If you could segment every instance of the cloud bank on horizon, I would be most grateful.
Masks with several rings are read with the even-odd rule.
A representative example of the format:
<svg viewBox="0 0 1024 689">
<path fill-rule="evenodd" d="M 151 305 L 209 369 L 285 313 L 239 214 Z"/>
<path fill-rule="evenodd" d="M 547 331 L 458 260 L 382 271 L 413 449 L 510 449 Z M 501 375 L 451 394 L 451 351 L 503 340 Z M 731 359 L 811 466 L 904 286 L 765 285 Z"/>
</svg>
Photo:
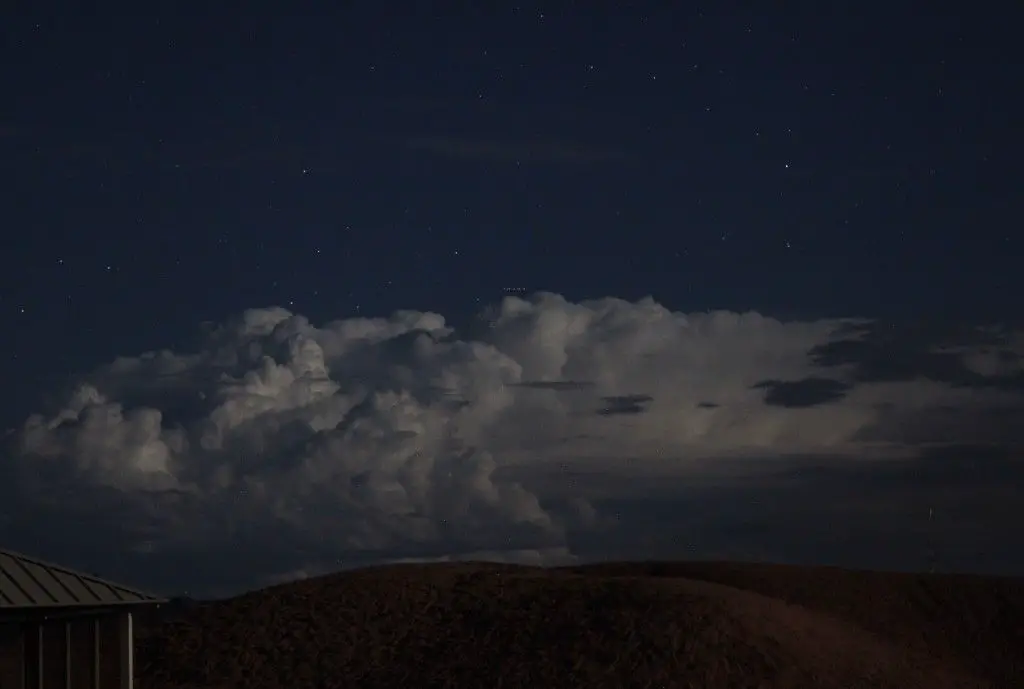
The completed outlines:
<svg viewBox="0 0 1024 689">
<path fill-rule="evenodd" d="M 612 534 L 643 542 L 622 503 L 628 492 L 639 505 L 670 483 L 688 494 L 677 501 L 698 504 L 693 488 L 712 477 L 736 482 L 813 457 L 817 466 L 846 468 L 913 460 L 951 446 L 1018 448 L 1022 439 L 1017 422 L 1024 407 L 1024 336 L 1002 328 L 908 329 L 857 318 L 784 322 L 752 312 L 676 313 L 648 299 L 633 303 L 611 298 L 573 304 L 557 294 L 539 293 L 527 299 L 510 297 L 485 311 L 473 333 L 456 334 L 439 314 L 403 311 L 386 318 L 347 318 L 319 326 L 283 308 L 253 309 L 208 331 L 199 349 L 189 352 L 160 351 L 122 357 L 81 376 L 15 431 L 6 465 L 8 500 L 23 515 L 40 515 L 38 531 L 20 529 L 18 538 L 49 539 L 52 548 L 121 552 L 142 577 L 172 587 L 158 576 L 174 558 L 187 558 L 197 586 L 237 588 L 369 562 L 472 558 L 555 564 L 600 556 L 599 545 Z M 663 521 L 660 546 L 676 539 Z M 9 514 L 0 534 L 17 530 Z M 717 544 L 699 552 L 723 552 Z"/>
</svg>

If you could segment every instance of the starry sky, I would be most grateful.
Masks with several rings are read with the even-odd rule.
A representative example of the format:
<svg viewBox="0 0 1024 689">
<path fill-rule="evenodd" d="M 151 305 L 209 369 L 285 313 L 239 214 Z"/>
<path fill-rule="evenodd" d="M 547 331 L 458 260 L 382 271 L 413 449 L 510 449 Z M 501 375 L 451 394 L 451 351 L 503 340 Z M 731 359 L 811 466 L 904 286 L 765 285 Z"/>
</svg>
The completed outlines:
<svg viewBox="0 0 1024 689">
<path fill-rule="evenodd" d="M 840 398 L 852 387 L 924 379 L 976 395 L 944 405 L 978 405 L 977 395 L 1020 392 L 1012 330 L 1022 319 L 1022 171 L 1024 104 L 1017 93 L 1021 10 L 890 3 L 790 4 L 757 10 L 735 4 L 627 3 L 615 10 L 578 3 L 478 5 L 350 2 L 315 14 L 257 3 L 241 14 L 210 6 L 107 5 L 103 12 L 10 10 L 1 25 L 0 171 L 4 236 L 0 258 L 0 311 L 5 327 L 0 418 L 20 444 L 8 455 L 26 458 L 25 419 L 36 412 L 58 419 L 90 370 L 150 351 L 197 352 L 235 336 L 240 345 L 283 310 L 319 325 L 409 312 L 442 314 L 460 333 L 484 312 L 497 329 L 525 304 L 562 313 L 607 297 L 680 314 L 748 313 L 808 326 L 848 318 L 872 319 L 867 338 L 843 350 L 823 330 L 783 337 L 777 351 L 815 350 L 819 365 L 861 368 L 849 379 L 800 370 L 804 387 L 777 378 L 774 362 L 748 387 L 792 410 Z M 641 416 L 655 389 L 597 378 L 614 363 L 568 375 L 572 366 L 529 368 L 555 332 L 571 332 L 571 319 L 536 316 L 536 333 L 517 346 L 486 341 L 521 364 L 516 385 L 554 395 L 585 383 L 603 386 L 603 417 Z M 105 369 L 89 378 L 102 401 L 160 409 L 165 432 L 172 413 L 140 391 L 140 377 L 177 375 L 190 365 L 165 363 L 146 372 Z M 981 341 L 951 343 L 950 334 L 993 323 L 1010 330 L 969 366 L 939 358 Z M 88 453 L 70 439 L 39 453 L 73 462 Z M 882 393 L 871 404 L 908 405 L 925 393 Z M 336 382 L 327 335 L 315 336 Z M 709 413 L 726 404 L 703 398 L 690 400 Z M 932 442 L 916 415 L 914 442 Z M 302 360 L 295 347 L 276 363 Z M 146 580 L 143 564 L 123 567 Z M 769 338 L 758 324 L 748 338 Z M 648 433 L 650 452 L 665 454 Z"/>
</svg>

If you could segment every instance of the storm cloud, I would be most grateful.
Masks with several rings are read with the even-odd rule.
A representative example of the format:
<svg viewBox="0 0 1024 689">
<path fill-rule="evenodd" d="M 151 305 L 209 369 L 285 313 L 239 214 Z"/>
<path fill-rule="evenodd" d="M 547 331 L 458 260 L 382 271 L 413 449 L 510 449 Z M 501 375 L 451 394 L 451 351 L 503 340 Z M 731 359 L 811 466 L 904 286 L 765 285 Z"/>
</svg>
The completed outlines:
<svg viewBox="0 0 1024 689">
<path fill-rule="evenodd" d="M 1020 413 L 1024 406 L 1024 341 L 1015 330 L 969 327 L 954 332 L 906 331 L 864 319 L 782 321 L 751 312 L 676 313 L 648 299 L 633 303 L 611 298 L 573 304 L 556 294 L 539 293 L 528 298 L 509 297 L 480 316 L 490 323 L 471 339 L 453 331 L 440 314 L 403 311 L 386 318 L 348 318 L 318 325 L 281 307 L 249 310 L 207 332 L 200 348 L 122 356 L 76 378 L 10 436 L 2 470 L 0 533 L 6 542 L 94 565 L 102 561 L 153 587 L 221 592 L 366 563 L 480 557 L 537 563 L 648 556 L 729 556 L 800 560 L 809 542 L 826 554 L 830 543 L 889 535 L 895 565 L 902 537 L 920 540 L 922 506 L 941 499 L 930 476 L 971 484 L 1000 525 L 1013 521 L 1003 476 L 1019 476 Z M 956 533 L 976 541 L 978 531 L 961 522 Z M 994 554 L 990 568 L 1021 566 Z M 1021 551 L 1004 539 L 989 550 Z"/>
</svg>

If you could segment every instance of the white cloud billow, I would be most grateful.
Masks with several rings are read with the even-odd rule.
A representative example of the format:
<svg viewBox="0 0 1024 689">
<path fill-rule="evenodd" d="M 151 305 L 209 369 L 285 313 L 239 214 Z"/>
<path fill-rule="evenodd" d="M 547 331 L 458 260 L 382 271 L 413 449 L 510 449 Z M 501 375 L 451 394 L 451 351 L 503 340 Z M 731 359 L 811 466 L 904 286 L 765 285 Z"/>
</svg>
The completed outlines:
<svg viewBox="0 0 1024 689">
<path fill-rule="evenodd" d="M 399 312 L 386 319 L 344 319 L 316 327 L 305 318 L 280 308 L 253 310 L 209 333 L 201 351 L 184 354 L 165 351 L 120 358 L 86 376 L 53 413 L 31 417 L 20 431 L 17 459 L 23 470 L 57 471 L 74 476 L 82 501 L 115 491 L 160 502 L 148 517 L 167 527 L 149 538 L 147 548 L 201 537 L 227 542 L 238 529 L 285 528 L 326 540 L 339 554 L 442 544 L 457 556 L 459 552 L 525 553 L 532 562 L 551 552 L 566 561 L 566 528 L 583 528 L 599 519 L 585 497 L 550 505 L 503 469 L 552 469 L 567 463 L 590 462 L 614 472 L 618 461 L 629 457 L 631 470 L 641 470 L 644 462 L 678 474 L 696 470 L 715 458 L 822 453 L 845 457 L 901 450 L 898 418 L 965 401 L 975 394 L 938 383 L 896 382 L 858 384 L 834 402 L 797 408 L 766 405 L 761 380 L 797 381 L 816 376 L 842 379 L 850 370 L 841 366 L 823 370 L 807 356 L 812 347 L 832 341 L 845 321 L 782 322 L 753 313 L 674 313 L 648 299 L 633 303 L 612 299 L 573 304 L 554 294 L 539 294 L 529 300 L 508 297 L 489 314 L 490 326 L 476 341 L 459 339 L 436 313 Z M 597 413 L 618 398 L 643 400 L 636 413 Z M 979 353 L 970 365 L 985 372 L 1009 365 Z"/>
</svg>

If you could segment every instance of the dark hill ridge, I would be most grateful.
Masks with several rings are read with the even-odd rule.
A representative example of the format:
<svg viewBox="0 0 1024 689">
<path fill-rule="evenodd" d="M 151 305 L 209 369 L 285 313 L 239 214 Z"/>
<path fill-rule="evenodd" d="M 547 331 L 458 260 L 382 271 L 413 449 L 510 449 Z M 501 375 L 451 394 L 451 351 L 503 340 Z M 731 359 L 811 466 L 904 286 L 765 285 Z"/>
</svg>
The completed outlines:
<svg viewBox="0 0 1024 689">
<path fill-rule="evenodd" d="M 424 687 L 556 689 L 618 687 L 770 688 L 779 687 L 938 689 L 1024 686 L 1024 580 L 988 577 L 896 574 L 768 565 L 696 563 L 626 563 L 550 569 L 480 563 L 409 565 L 373 568 L 281 585 L 223 601 L 195 605 L 171 621 L 140 626 L 138 661 L 141 689 L 198 687 L 235 688 Z"/>
</svg>

